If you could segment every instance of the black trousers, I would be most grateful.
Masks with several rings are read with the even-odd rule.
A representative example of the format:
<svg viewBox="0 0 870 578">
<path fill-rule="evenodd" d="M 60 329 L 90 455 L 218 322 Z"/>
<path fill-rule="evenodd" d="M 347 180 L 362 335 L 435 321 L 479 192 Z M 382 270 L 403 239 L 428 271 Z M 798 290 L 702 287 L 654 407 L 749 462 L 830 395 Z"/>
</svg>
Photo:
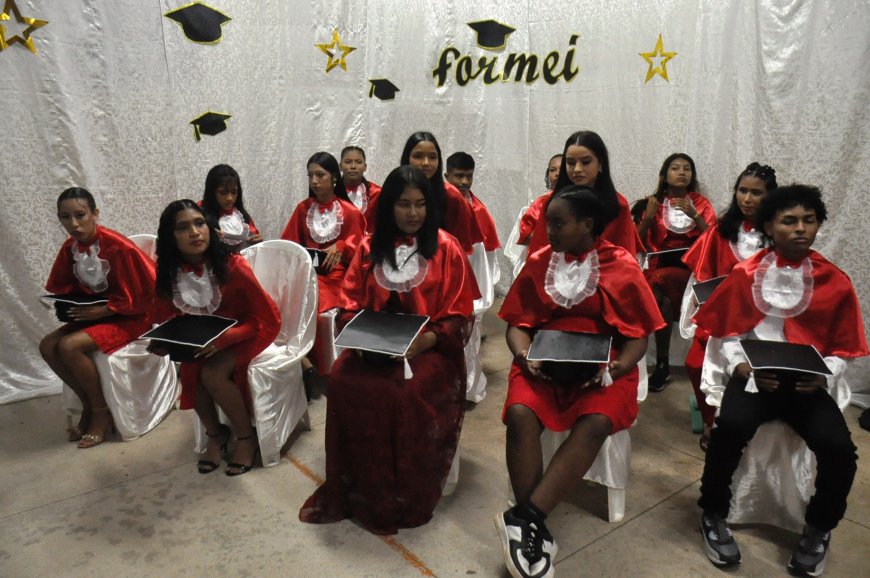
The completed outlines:
<svg viewBox="0 0 870 578">
<path fill-rule="evenodd" d="M 822 389 L 810 394 L 799 394 L 792 391 L 763 392 L 751 393 L 744 391 L 747 380 L 732 378 L 727 385 L 722 401 L 720 414 L 712 431 L 702 479 L 701 494 L 698 504 L 703 510 L 727 517 L 731 498 L 731 481 L 744 449 L 762 423 L 775 419 L 782 419 L 803 439 L 816 458 L 817 470 L 815 481 L 815 493 L 810 500 L 805 516 L 806 523 L 822 530 L 832 530 L 844 516 L 847 498 L 856 472 L 857 453 L 843 415 L 834 400 Z"/>
</svg>

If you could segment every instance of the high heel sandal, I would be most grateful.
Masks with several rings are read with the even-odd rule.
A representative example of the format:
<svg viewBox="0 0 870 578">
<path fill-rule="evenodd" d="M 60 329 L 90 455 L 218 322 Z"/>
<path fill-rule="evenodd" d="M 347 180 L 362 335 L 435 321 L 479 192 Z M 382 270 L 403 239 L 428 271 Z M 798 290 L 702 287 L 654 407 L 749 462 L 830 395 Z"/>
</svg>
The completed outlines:
<svg viewBox="0 0 870 578">
<path fill-rule="evenodd" d="M 207 437 L 211 439 L 222 437 L 223 440 L 220 446 L 220 452 L 222 457 L 226 455 L 231 432 L 230 428 L 224 424 L 220 424 L 218 432 L 211 434 L 206 432 Z M 203 474 L 208 474 L 218 469 L 220 464 L 209 460 L 202 459 L 197 462 L 198 473 Z"/>
<path fill-rule="evenodd" d="M 82 439 L 85 431 L 88 427 L 90 420 L 90 409 L 83 409 L 78 424 L 67 428 L 68 438 L 68 442 L 77 442 Z"/>
<path fill-rule="evenodd" d="M 116 430 L 115 429 L 111 414 L 107 405 L 100 408 L 92 408 L 92 415 L 98 412 L 105 412 L 109 414 L 109 421 L 106 427 L 100 433 L 84 433 L 76 446 L 80 449 L 86 449 L 94 447 L 103 443 L 108 435 Z"/>
<path fill-rule="evenodd" d="M 228 463 L 227 470 L 225 471 L 225 475 L 230 476 L 238 476 L 246 473 L 252 469 L 260 454 L 260 450 L 257 446 L 250 464 L 244 464 L 236 462 Z M 245 441 L 253 438 L 253 434 L 243 437 L 237 437 L 236 441 Z M 238 471 L 230 471 L 231 468 Z"/>
</svg>

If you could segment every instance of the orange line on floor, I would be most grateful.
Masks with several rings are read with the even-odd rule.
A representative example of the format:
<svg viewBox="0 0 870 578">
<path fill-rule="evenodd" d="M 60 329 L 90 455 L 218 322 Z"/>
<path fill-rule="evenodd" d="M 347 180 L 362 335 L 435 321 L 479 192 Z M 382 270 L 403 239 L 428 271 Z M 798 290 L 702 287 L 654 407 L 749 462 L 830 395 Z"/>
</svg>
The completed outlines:
<svg viewBox="0 0 870 578">
<path fill-rule="evenodd" d="M 378 536 L 386 545 L 395 550 L 410 564 L 414 567 L 424 576 L 435 576 L 434 572 L 427 567 L 418 557 L 401 543 L 391 536 Z M 318 486 L 323 484 L 324 480 L 322 479 L 307 466 L 288 453 L 286 455 L 289 462 L 295 467 L 304 475 L 316 483 Z"/>
</svg>

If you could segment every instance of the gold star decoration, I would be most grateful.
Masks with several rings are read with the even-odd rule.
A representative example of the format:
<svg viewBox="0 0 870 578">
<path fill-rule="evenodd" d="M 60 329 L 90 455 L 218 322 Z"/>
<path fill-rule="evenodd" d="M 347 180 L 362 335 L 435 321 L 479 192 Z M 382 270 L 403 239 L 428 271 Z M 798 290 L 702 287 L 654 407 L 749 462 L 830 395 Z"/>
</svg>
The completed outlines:
<svg viewBox="0 0 870 578">
<path fill-rule="evenodd" d="M 653 51 L 649 52 L 639 53 L 649 65 L 645 80 L 645 84 L 651 80 L 656 73 L 665 80 L 669 82 L 667 69 L 666 66 L 669 60 L 676 56 L 678 52 L 667 52 L 663 50 L 663 42 L 662 35 L 659 34 L 657 42 Z M 652 59 L 659 59 L 658 64 L 654 63 Z"/>
<path fill-rule="evenodd" d="M 0 23 L 0 51 L 5 50 L 15 43 L 21 43 L 34 54 L 38 54 L 30 34 L 49 23 L 46 21 L 28 17 L 22 17 L 18 8 L 13 0 L 6 0 L 3 11 L 0 15 L 0 22 L 10 20 L 11 18 L 10 13 L 15 16 L 16 21 L 20 24 L 26 24 L 29 26 L 19 35 L 14 35 L 10 37 L 6 38 L 6 27 Z"/>
<path fill-rule="evenodd" d="M 329 57 L 325 72 L 328 73 L 337 66 L 340 66 L 343 70 L 347 71 L 346 57 L 357 48 L 348 46 L 342 44 L 338 31 L 334 29 L 331 43 L 324 43 L 314 45 Z M 336 54 L 339 50 L 341 53 L 340 57 L 336 59 Z"/>
</svg>

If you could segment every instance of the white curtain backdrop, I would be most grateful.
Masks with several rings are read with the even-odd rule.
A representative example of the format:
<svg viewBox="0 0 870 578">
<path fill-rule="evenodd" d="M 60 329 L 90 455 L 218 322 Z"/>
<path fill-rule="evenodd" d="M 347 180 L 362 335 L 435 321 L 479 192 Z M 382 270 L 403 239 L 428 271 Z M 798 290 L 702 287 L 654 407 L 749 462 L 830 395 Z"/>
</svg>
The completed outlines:
<svg viewBox="0 0 870 578">
<path fill-rule="evenodd" d="M 266 238 L 277 238 L 296 203 L 306 196 L 306 159 L 318 149 L 337 154 L 348 143 L 365 147 L 369 158 L 368 178 L 379 183 L 398 162 L 405 139 L 415 130 L 434 131 L 445 155 L 464 149 L 477 159 L 474 190 L 489 206 L 504 240 L 520 207 L 542 192 L 546 163 L 575 129 L 595 129 L 608 144 L 616 187 L 632 201 L 653 191 L 661 161 L 671 152 L 684 151 L 694 156 L 704 191 L 720 211 L 727 204 L 736 175 L 752 160 L 775 166 L 780 184 L 798 181 L 822 186 L 831 214 L 816 247 L 847 272 L 857 287 L 866 322 L 870 317 L 870 272 L 863 212 L 870 169 L 868 106 L 870 93 L 870 6 L 866 0 L 661 0 L 648 2 L 584 0 L 425 1 L 367 0 L 211 0 L 207 3 L 231 17 L 216 45 L 193 44 L 164 13 L 187 4 L 189 0 L 15 0 L 22 15 L 50 22 L 32 33 L 37 56 L 15 43 L 0 53 L 0 191 L 4 207 L 0 214 L 0 296 L 5 314 L 0 319 L 0 403 L 60 391 L 38 354 L 38 341 L 57 324 L 37 300 L 64 235 L 55 216 L 55 197 L 70 185 L 84 186 L 96 195 L 102 223 L 125 234 L 154 233 L 160 211 L 171 199 L 200 198 L 206 172 L 213 164 L 228 162 L 241 173 L 246 205 Z M 497 73 L 510 53 L 560 54 L 560 69 L 572 34 L 579 34 L 573 59 L 580 72 L 571 83 L 482 82 L 482 77 L 458 87 L 454 75 L 439 89 L 432 74 L 443 49 L 452 46 L 473 59 L 498 57 Z M 483 51 L 467 22 L 494 19 L 516 28 L 502 52 Z M 189 121 L 209 110 L 231 114 L 227 131 L 195 142 Z M 652 51 L 661 33 L 665 50 L 678 53 L 667 64 L 669 83 L 658 75 L 645 84 L 648 65 L 638 53 Z M 333 29 L 355 51 L 347 56 L 347 68 L 325 72 L 327 58 L 314 44 L 331 42 Z M 369 99 L 369 78 L 388 78 L 401 89 L 394 101 Z M 862 361 L 852 384 L 867 388 L 870 365 Z M 12 18 L 6 36 L 23 30 Z"/>
</svg>

